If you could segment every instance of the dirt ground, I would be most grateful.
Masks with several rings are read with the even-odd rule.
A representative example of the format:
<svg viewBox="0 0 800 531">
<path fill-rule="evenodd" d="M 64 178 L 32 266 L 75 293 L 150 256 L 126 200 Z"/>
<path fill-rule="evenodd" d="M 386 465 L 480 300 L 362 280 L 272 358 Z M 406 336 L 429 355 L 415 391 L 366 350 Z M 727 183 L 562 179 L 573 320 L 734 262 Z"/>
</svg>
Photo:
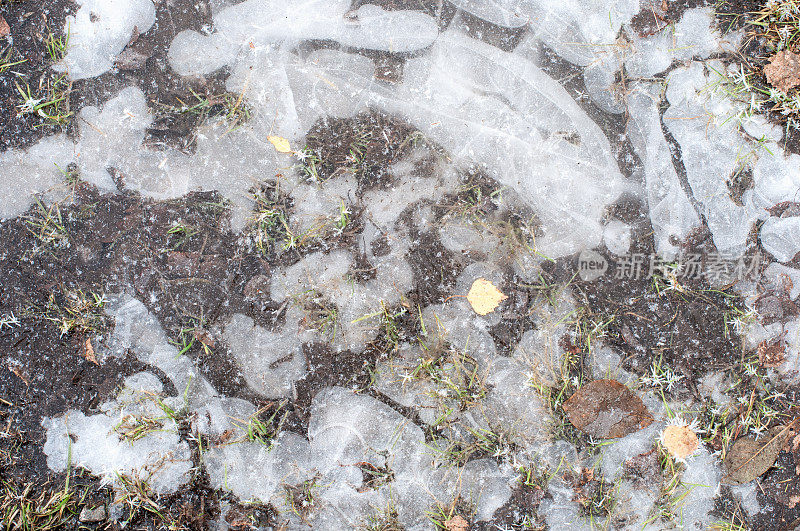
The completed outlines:
<svg viewBox="0 0 800 531">
<path fill-rule="evenodd" d="M 216 192 L 193 193 L 174 201 L 152 201 L 124 189 L 124 176 L 116 175 L 122 194 L 104 195 L 75 176 L 69 199 L 57 207 L 61 228 L 45 243 L 40 228 L 52 222 L 53 209 L 36 204 L 24 215 L 0 224 L 0 313 L 17 315 L 20 326 L 0 329 L 0 498 L 0 515 L 8 515 L 13 504 L 46 507 L 46 498 L 64 490 L 66 482 L 83 495 L 70 498 L 53 529 L 120 529 L 123 521 L 131 529 L 162 529 L 167 521 L 179 529 L 207 529 L 221 516 L 234 529 L 279 525 L 272 507 L 244 503 L 210 487 L 186 418 L 180 436 L 193 448 L 195 469 L 191 483 L 172 496 L 158 500 L 161 512 L 125 505 L 120 521 L 79 522 L 82 508 L 114 505 L 115 492 L 85 471 L 56 475 L 48 469 L 42 447 L 46 435 L 41 421 L 73 409 L 89 414 L 115 395 L 126 376 L 145 370 L 158 375 L 169 392 L 178 392 L 159 369 L 139 362 L 132 353 L 96 364 L 90 350 L 100 350 L 114 324 L 107 318 L 64 331 L 62 318 L 76 297 L 127 290 L 142 300 L 172 338 L 179 340 L 188 328 L 197 336 L 239 312 L 271 330 L 283 324 L 281 307 L 268 293 L 271 272 L 322 248 L 358 251 L 356 234 L 363 222 L 356 211 L 346 232 L 291 253 L 255 252 L 232 231 L 226 201 Z M 660 293 L 650 278 L 585 282 L 576 279 L 576 256 L 547 263 L 541 285 L 532 286 L 507 269 L 509 306 L 524 307 L 547 286 L 572 286 L 587 319 L 610 322 L 605 331 L 608 342 L 625 354 L 624 368 L 639 376 L 646 375 L 655 360 L 663 360 L 685 376 L 680 385 L 666 392 L 673 398 L 700 397 L 697 378 L 712 368 L 741 377 L 745 360 L 739 335 L 730 326 L 729 317 L 745 305 L 731 287 L 713 287 L 701 279 L 683 292 Z M 121 87 L 133 83 L 144 91 L 156 119 L 145 142 L 192 152 L 196 126 L 210 115 L 225 112 L 224 70 L 204 79 L 187 80 L 170 72 L 165 53 L 173 37 L 184 28 L 197 29 L 213 20 L 207 1 L 168 0 L 157 2 L 156 25 L 132 39 L 116 72 L 70 85 L 67 109 L 71 113 L 106 100 Z M 2 1 L 0 12 L 14 34 L 13 49 L 0 51 L 25 61 L 12 67 L 18 76 L 0 75 L 0 151 L 30 146 L 45 135 L 74 132 L 74 118 L 59 126 L 17 112 L 19 79 L 35 87 L 53 78 L 52 61 L 43 42 L 50 33 L 60 39 L 65 17 L 76 9 L 71 0 Z M 408 153 L 404 140 L 415 130 L 399 118 L 372 112 L 350 119 L 321 120 L 307 133 L 306 146 L 322 160 L 318 177 L 324 181 L 346 161 L 354 136 L 372 127 L 391 132 L 386 142 L 366 142 L 357 193 L 392 187 L 388 166 Z M 334 354 L 325 342 L 302 345 L 310 373 L 297 383 L 297 397 L 284 406 L 289 413 L 284 428 L 305 436 L 311 400 L 319 389 L 332 385 L 354 386 L 379 399 L 427 430 L 415 414 L 372 387 L 371 374 L 377 362 L 390 356 L 389 339 L 383 333 L 361 354 L 345 351 Z M 479 257 L 458 255 L 445 249 L 434 227 L 412 226 L 409 258 L 416 282 L 407 300 L 422 307 L 454 296 L 458 273 Z M 800 518 L 800 504 L 789 502 L 800 491 L 794 471 L 800 464 L 799 447 L 782 450 L 777 465 L 759 479 L 758 499 L 777 509 L 748 520 L 737 506 L 720 501 L 719 518 L 740 518 L 744 529 L 792 529 Z M 610 139 L 623 175 L 632 180 L 639 163 L 629 142 L 620 139 L 627 117 L 607 114 L 579 95 L 584 89 L 581 76 L 568 75 L 573 68 L 547 50 L 544 70 L 556 76 Z M 187 351 L 206 377 L 223 395 L 245 399 L 262 408 L 273 404 L 249 388 L 227 345 L 218 338 L 211 357 L 197 340 Z M 544 523 L 535 510 L 550 494 L 535 481 L 519 485 L 490 521 L 471 529 L 539 529 Z M 635 252 L 653 254 L 653 231 L 644 205 L 626 197 L 607 212 L 607 216 L 633 225 Z M 501 354 L 508 356 L 524 333 L 536 326 L 531 316 L 519 312 L 490 330 Z M 634 26 L 643 35 L 679 18 L 684 10 L 703 2 L 675 2 L 656 17 L 642 11 Z M 476 20 L 471 25 L 474 35 L 503 49 L 514 49 L 522 32 L 490 28 Z M 773 308 L 772 319 L 786 321 L 800 313 L 796 303 L 779 291 L 762 294 L 764 308 Z M 720 2 L 720 17 L 731 29 L 742 26 L 742 15 L 759 2 Z M 180 101 L 191 101 L 193 90 L 217 103 L 199 116 L 174 111 Z M 800 388 L 787 388 L 771 405 L 790 414 L 800 413 Z M 683 244 L 685 252 L 709 256 L 715 251 L 707 233 L 700 231 Z M 456 13 L 450 3 L 420 2 L 420 10 L 436 15 L 445 27 Z M 583 372 L 587 349 L 579 328 L 561 338 L 583 362 L 574 370 Z M 478 172 L 462 176 L 465 189 L 482 188 L 486 194 L 501 186 Z M 418 323 L 408 315 L 398 319 L 400 337 L 415 337 Z M 576 491 L 601 488 L 585 478 L 573 478 Z M 440 222 L 454 196 L 432 205 Z M 364 280 L 374 273 L 366 257 L 356 272 Z M 763 266 L 756 241 L 748 257 L 756 262 L 755 275 Z M 507 223 L 486 203 L 479 215 Z M 375 57 L 376 61 L 402 66 L 403 57 Z M 407 6 L 405 1 L 374 2 L 389 8 Z M 55 521 L 41 517 L 41 529 Z M 178 223 L 192 230 L 173 232 Z M 291 202 L 281 204 L 291 217 Z M 280 202 L 279 190 L 267 190 Z M 741 393 L 750 389 L 745 378 Z"/>
</svg>

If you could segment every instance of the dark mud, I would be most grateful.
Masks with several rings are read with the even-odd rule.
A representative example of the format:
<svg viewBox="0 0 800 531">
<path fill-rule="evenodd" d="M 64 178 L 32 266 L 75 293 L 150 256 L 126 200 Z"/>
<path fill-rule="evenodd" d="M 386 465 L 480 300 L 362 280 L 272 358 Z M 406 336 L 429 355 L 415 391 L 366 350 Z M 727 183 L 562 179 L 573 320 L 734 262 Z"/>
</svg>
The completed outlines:
<svg viewBox="0 0 800 531">
<path fill-rule="evenodd" d="M 226 343 L 209 332 L 239 311 L 270 330 L 283 324 L 284 315 L 268 291 L 272 272 L 318 250 L 347 249 L 362 257 L 353 273 L 360 280 L 370 279 L 371 263 L 358 252 L 358 235 L 364 223 L 359 203 L 367 190 L 389 190 L 394 183 L 388 166 L 410 154 L 418 131 L 397 118 L 371 111 L 349 119 L 322 119 L 309 130 L 305 148 L 319 163 L 304 163 L 309 180 L 321 183 L 343 171 L 353 173 L 358 181 L 352 224 L 340 236 L 312 242 L 292 253 L 273 245 L 257 252 L 230 230 L 226 201 L 216 193 L 194 193 L 174 201 L 155 202 L 131 193 L 104 195 L 84 184 L 75 184 L 73 200 L 61 206 L 64 232 L 48 244 L 30 230 L 48 211 L 35 206 L 25 216 L 0 223 L 0 313 L 19 316 L 20 326 L 0 329 L 0 350 L 6 354 L 0 373 L 0 424 L 10 436 L 0 437 L 0 481 L 22 488 L 32 482 L 40 490 L 63 484 L 64 476 L 49 473 L 41 447 L 45 439 L 41 420 L 75 408 L 89 415 L 115 394 L 124 377 L 144 369 L 158 375 L 170 391 L 177 391 L 157 368 L 139 363 L 132 354 L 92 361 L 87 344 L 100 354 L 113 324 L 102 320 L 95 328 L 62 332 L 53 306 L 65 307 L 70 293 L 130 292 L 157 316 L 169 337 L 181 346 L 223 395 L 247 399 L 260 407 L 274 404 L 248 387 Z M 642 376 L 659 359 L 687 376 L 674 395 L 697 394 L 696 378 L 715 368 L 729 370 L 742 358 L 741 340 L 728 324 L 728 316 L 743 309 L 742 299 L 730 288 L 713 288 L 704 280 L 684 284 L 685 291 L 660 291 L 649 274 L 635 279 L 604 277 L 591 283 L 576 280 L 576 256 L 545 264 L 541 286 L 529 286 L 506 269 L 504 319 L 490 331 L 500 354 L 509 355 L 533 322 L 527 312 L 545 286 L 571 284 L 588 319 L 610 323 L 604 330 L 604 340 L 624 355 L 626 369 Z M 392 356 L 398 342 L 420 334 L 412 310 L 453 297 L 456 279 L 466 265 L 487 257 L 451 253 L 439 240 L 437 227 L 418 227 L 409 213 L 420 206 L 432 206 L 438 223 L 456 207 L 472 204 L 469 215 L 510 229 L 522 246 L 537 229 L 531 212 L 500 213 L 488 197 L 501 187 L 477 171 L 464 175 L 463 190 L 434 205 L 410 205 L 399 223 L 405 223 L 412 246 L 407 257 L 413 269 L 414 285 L 403 306 L 386 310 L 396 317 L 396 332 L 382 331 L 363 353 L 333 352 L 327 342 L 303 344 L 308 374 L 296 384 L 297 398 L 287 404 L 284 428 L 305 435 L 311 401 L 318 390 L 331 385 L 362 389 L 423 427 L 417 415 L 371 388 L 375 364 Z M 225 70 L 200 80 L 175 77 L 166 63 L 166 47 L 177 32 L 211 22 L 209 4 L 180 0 L 157 3 L 157 24 L 145 34 L 133 35 L 114 72 L 72 86 L 71 109 L 100 104 L 130 83 L 144 89 L 156 118 L 145 142 L 152 147 L 173 147 L 191 153 L 195 127 L 210 116 L 231 111 L 224 88 Z M 196 476 L 180 493 L 159 501 L 178 528 L 205 529 L 220 516 L 235 530 L 276 524 L 274 511 L 266 505 L 244 505 L 210 488 L 186 419 L 180 433 L 195 451 Z M 544 49 L 544 70 L 556 78 L 608 136 L 622 173 L 631 180 L 641 164 L 624 136 L 627 117 L 603 112 L 587 99 L 581 71 Z M 795 438 L 774 467 L 760 481 L 759 503 L 774 509 L 760 513 L 751 524 L 758 529 L 790 528 L 800 515 L 791 478 L 800 460 Z M 36 28 L 44 3 L 15 1 L 0 8 L 15 33 L 16 52 L 33 58 L 18 67 L 29 80 L 50 73 Z M 536 509 L 548 493 L 539 485 L 519 485 L 489 523 L 476 525 L 473 529 L 540 527 Z M 56 128 L 37 128 L 16 115 L 16 88 L 4 77 L 0 79 L 0 150 L 28 145 Z M 634 226 L 633 253 L 655 255 L 646 206 L 626 197 L 608 210 L 607 219 L 618 219 Z M 463 14 L 461 20 L 472 36 L 504 49 L 514 49 L 522 33 L 516 30 L 503 30 Z M 84 472 L 72 476 L 71 481 L 90 490 L 84 505 L 111 504 L 114 494 Z M 644 13 L 635 19 L 639 32 L 657 31 L 697 2 L 673 2 L 650 26 Z M 446 28 L 456 11 L 449 3 L 421 1 L 418 8 L 435 16 Z M 146 511 L 127 511 L 132 528 L 160 529 L 164 522 Z M 50 1 L 48 23 L 57 29 L 73 7 L 70 2 Z M 706 233 L 685 242 L 685 252 L 709 256 L 715 251 Z M 261 188 L 290 220 L 293 207 L 273 182 Z M 577 328 L 561 341 L 586 360 L 585 328 Z M 186 112 L 184 103 L 197 101 L 192 90 L 209 103 L 202 112 Z M 780 319 L 795 315 L 794 302 L 779 299 Z M 585 498 L 598 488 L 597 481 L 574 482 Z M 372 243 L 376 256 L 390 252 L 386 236 Z M 402 67 L 402 57 L 377 57 L 388 69 Z M 386 0 L 377 3 L 387 8 L 409 8 L 409 2 Z M 435 161 L 436 147 L 431 146 L 432 159 L 420 161 L 420 173 Z M 638 471 L 643 482 L 652 471 L 645 462 Z M 603 247 L 599 251 L 611 262 L 615 258 Z M 77 526 L 73 516 L 65 528 Z M 117 175 L 122 190 L 125 176 Z"/>
<path fill-rule="evenodd" d="M 53 83 L 59 76 L 50 69 L 54 61 L 47 49 L 47 42 L 50 38 L 61 40 L 68 38 L 63 32 L 65 17 L 74 13 L 76 5 L 70 0 L 52 0 L 46 1 L 31 0 L 27 1 L 3 1 L 0 5 L 0 14 L 10 27 L 10 37 L 0 37 L 0 152 L 10 149 L 30 146 L 43 137 L 69 128 L 70 120 L 60 125 L 32 113 L 20 114 L 18 106 L 22 103 L 20 88 L 26 91 L 29 87 L 34 97 L 46 97 L 48 83 Z M 70 110 L 68 98 L 62 106 L 66 111 Z M 69 93 L 68 80 L 61 89 Z"/>
<path fill-rule="evenodd" d="M 355 175 L 358 183 L 357 195 L 360 199 L 366 191 L 374 189 L 387 190 L 394 181 L 389 173 L 389 166 L 409 154 L 415 145 L 414 136 L 416 129 L 403 122 L 376 111 L 369 111 L 347 119 L 322 118 L 313 125 L 306 135 L 306 151 L 310 156 L 305 165 L 305 171 L 310 181 L 323 182 L 343 172 Z"/>
<path fill-rule="evenodd" d="M 477 531 L 489 531 L 499 529 L 546 529 L 546 525 L 543 519 L 537 515 L 537 510 L 542 501 L 549 496 L 544 489 L 539 486 L 519 485 L 514 489 L 508 502 L 494 512 L 491 520 L 474 524 L 470 529 Z"/>
<path fill-rule="evenodd" d="M 43 418 L 58 416 L 73 408 L 87 414 L 98 413 L 98 406 L 115 395 L 124 377 L 145 370 L 160 376 L 168 392 L 177 393 L 162 371 L 139 362 L 131 353 L 118 358 L 102 356 L 113 324 L 98 307 L 84 325 L 63 328 L 77 293 L 86 298 L 125 291 L 144 301 L 178 347 L 183 348 L 213 385 L 225 395 L 246 399 L 260 407 L 271 404 L 248 388 L 226 344 L 209 331 L 238 311 L 270 329 L 282 325 L 281 307 L 269 296 L 269 278 L 274 268 L 293 264 L 312 251 L 345 247 L 356 253 L 361 223 L 358 211 L 342 234 L 285 253 L 273 244 L 258 251 L 231 231 L 226 201 L 215 192 L 193 193 L 173 201 L 149 201 L 134 193 L 102 194 L 73 175 L 69 199 L 48 207 L 37 203 L 25 215 L 0 223 L 0 314 L 17 316 L 20 325 L 0 329 L 0 348 L 6 355 L 0 375 L 0 412 L 10 437 L 0 438 L 2 476 L 16 485 L 44 485 L 63 477 L 49 473 L 42 450 L 44 439 Z M 354 171 L 364 190 L 392 185 L 387 167 L 411 148 L 405 142 L 413 130 L 386 116 L 368 115 L 326 126 L 324 137 L 346 140 L 327 148 L 317 139 L 320 153 L 335 163 L 320 166 L 320 180 L 338 171 Z M 318 390 L 333 384 L 369 389 L 375 362 L 390 355 L 400 340 L 418 332 L 411 316 L 397 307 L 399 332 L 389 337 L 383 332 L 360 356 L 347 351 L 334 354 L 326 343 L 304 345 L 309 374 L 297 384 L 297 400 L 287 405 L 286 429 L 305 434 L 311 400 Z M 167 499 L 171 519 L 183 522 L 188 528 L 202 529 L 219 511 L 219 495 L 209 490 L 204 474 L 198 473 L 192 485 Z M 449 296 L 455 280 L 450 261 L 425 260 L 427 269 L 409 299 L 422 305 L 432 302 L 428 281 L 438 284 L 446 271 L 449 279 L 437 298 Z M 389 150 L 381 133 L 379 144 L 366 140 L 360 165 L 347 158 L 353 141 L 382 130 L 390 140 Z M 258 189 L 291 220 L 293 207 L 270 182 Z M 412 253 L 427 257 L 444 248 L 432 234 L 420 238 Z M 198 451 L 189 431 L 190 419 L 185 419 L 181 434 Z M 131 522 L 144 522 L 153 515 L 131 512 Z M 124 176 L 116 174 L 120 188 L 124 190 Z M 234 510 L 228 519 L 240 522 Z M 364 269 L 372 268 L 365 257 Z M 102 495 L 108 504 L 109 490 Z"/>
<path fill-rule="evenodd" d="M 791 433 L 783 450 L 779 455 L 775 467 L 770 470 L 759 480 L 758 499 L 760 505 L 766 508 L 755 516 L 753 524 L 754 529 L 777 529 L 796 530 L 800 525 L 800 483 L 796 480 L 800 472 L 800 435 L 795 428 Z M 789 396 L 796 405 L 800 399 L 800 389 L 796 388 L 789 391 Z M 800 416 L 800 408 L 794 408 L 794 417 Z"/>
</svg>

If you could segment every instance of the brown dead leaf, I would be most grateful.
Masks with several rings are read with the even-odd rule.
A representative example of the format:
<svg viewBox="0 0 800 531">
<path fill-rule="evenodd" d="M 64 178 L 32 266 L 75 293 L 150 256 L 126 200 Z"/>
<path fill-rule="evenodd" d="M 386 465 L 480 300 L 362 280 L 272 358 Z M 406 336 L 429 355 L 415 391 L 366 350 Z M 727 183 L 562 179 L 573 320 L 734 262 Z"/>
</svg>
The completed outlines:
<svg viewBox="0 0 800 531">
<path fill-rule="evenodd" d="M 99 364 L 96 358 L 95 352 L 91 343 L 91 338 L 87 338 L 84 344 L 84 355 L 85 359 L 99 366 Z"/>
<path fill-rule="evenodd" d="M 266 137 L 269 141 L 275 148 L 277 152 L 282 153 L 292 153 L 289 141 L 283 137 L 270 135 Z"/>
<path fill-rule="evenodd" d="M 193 334 L 194 338 L 198 341 L 210 348 L 215 348 L 215 340 L 209 331 L 208 331 L 203 328 L 199 327 L 195 329 Z"/>
<path fill-rule="evenodd" d="M 606 439 L 611 438 L 620 438 L 646 427 L 653 422 L 653 418 L 649 411 L 640 398 L 627 387 L 615 380 L 607 379 L 593 381 L 579 389 L 562 406 L 570 422 L 577 428 L 594 437 Z"/>
<path fill-rule="evenodd" d="M 776 426 L 771 429 L 766 436 L 756 439 L 752 437 L 741 437 L 735 441 L 725 457 L 724 463 L 728 474 L 722 478 L 722 484 L 737 485 L 747 483 L 760 476 L 773 466 L 788 437 L 789 426 Z"/>
<path fill-rule="evenodd" d="M 2 15 L 0 15 L 0 38 L 8 36 L 10 33 L 10 27 Z"/>
<path fill-rule="evenodd" d="M 768 344 L 766 340 L 761 342 L 758 347 L 759 364 L 763 367 L 778 367 L 785 361 L 785 346 L 781 338 L 778 340 Z"/>
<path fill-rule="evenodd" d="M 764 67 L 764 73 L 769 84 L 783 92 L 787 92 L 800 84 L 800 55 L 784 50 L 776 54 L 770 59 L 770 63 Z"/>
<path fill-rule="evenodd" d="M 479 315 L 486 315 L 494 311 L 503 300 L 507 299 L 507 296 L 500 291 L 492 282 L 484 278 L 477 278 L 473 283 L 467 295 L 467 299 L 475 312 Z"/>
<path fill-rule="evenodd" d="M 444 521 L 444 526 L 447 531 L 469 531 L 469 524 L 467 520 L 462 516 L 457 514 L 448 520 Z"/>
</svg>

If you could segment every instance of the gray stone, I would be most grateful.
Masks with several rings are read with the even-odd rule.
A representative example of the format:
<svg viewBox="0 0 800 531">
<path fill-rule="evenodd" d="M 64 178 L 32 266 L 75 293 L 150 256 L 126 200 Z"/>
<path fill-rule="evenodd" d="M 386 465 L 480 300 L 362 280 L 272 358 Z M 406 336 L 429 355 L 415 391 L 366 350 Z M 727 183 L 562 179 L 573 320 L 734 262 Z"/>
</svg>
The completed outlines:
<svg viewBox="0 0 800 531">
<path fill-rule="evenodd" d="M 94 508 L 84 507 L 81 511 L 79 515 L 79 521 L 83 523 L 90 523 L 99 522 L 105 520 L 107 516 L 106 510 L 104 504 Z"/>
</svg>

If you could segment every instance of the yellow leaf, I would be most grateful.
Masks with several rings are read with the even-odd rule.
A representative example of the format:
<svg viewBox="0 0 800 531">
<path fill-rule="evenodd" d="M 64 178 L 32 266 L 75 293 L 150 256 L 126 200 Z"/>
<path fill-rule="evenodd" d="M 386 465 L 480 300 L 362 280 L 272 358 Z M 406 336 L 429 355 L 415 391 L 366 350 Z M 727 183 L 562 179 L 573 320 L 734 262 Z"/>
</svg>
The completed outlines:
<svg viewBox="0 0 800 531">
<path fill-rule="evenodd" d="M 269 141 L 275 148 L 277 152 L 282 153 L 291 153 L 292 151 L 288 140 L 282 137 L 269 135 L 267 138 Z"/>
<path fill-rule="evenodd" d="M 480 315 L 485 315 L 494 311 L 503 300 L 507 299 L 507 296 L 497 289 L 492 282 L 483 278 L 478 278 L 472 285 L 467 297 L 467 299 L 476 313 Z"/>
<path fill-rule="evenodd" d="M 699 446 L 699 439 L 696 433 L 688 426 L 676 425 L 669 425 L 663 431 L 661 435 L 662 442 L 671 455 L 677 459 L 684 460 L 695 452 Z"/>
</svg>

